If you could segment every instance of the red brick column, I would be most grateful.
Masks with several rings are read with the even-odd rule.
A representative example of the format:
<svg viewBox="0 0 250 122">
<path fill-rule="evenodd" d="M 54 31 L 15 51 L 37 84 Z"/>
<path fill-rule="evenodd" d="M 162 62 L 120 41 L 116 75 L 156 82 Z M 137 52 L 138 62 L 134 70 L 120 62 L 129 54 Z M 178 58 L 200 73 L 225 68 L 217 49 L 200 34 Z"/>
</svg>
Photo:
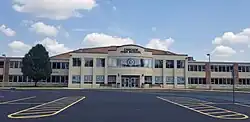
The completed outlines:
<svg viewBox="0 0 250 122">
<path fill-rule="evenodd" d="M 9 68 L 10 60 L 6 58 L 5 62 L 5 66 L 3 70 L 4 70 L 4 73 L 3 82 L 9 82 Z"/>
<path fill-rule="evenodd" d="M 211 80 L 211 72 L 209 70 L 210 67 L 208 62 L 206 62 L 205 65 L 205 72 L 206 84 L 210 84 Z"/>
<path fill-rule="evenodd" d="M 239 76 L 238 65 L 239 64 L 235 63 L 234 62 L 233 67 L 235 79 L 235 84 L 239 84 Z"/>
</svg>

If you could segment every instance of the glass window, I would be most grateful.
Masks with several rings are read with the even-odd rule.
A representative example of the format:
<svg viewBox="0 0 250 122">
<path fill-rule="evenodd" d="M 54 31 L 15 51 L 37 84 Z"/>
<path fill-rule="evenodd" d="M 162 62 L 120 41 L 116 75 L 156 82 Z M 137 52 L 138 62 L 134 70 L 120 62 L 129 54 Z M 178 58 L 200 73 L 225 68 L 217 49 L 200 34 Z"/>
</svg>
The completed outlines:
<svg viewBox="0 0 250 122">
<path fill-rule="evenodd" d="M 9 67 L 12 68 L 14 68 L 14 62 L 12 61 L 10 61 Z"/>
<path fill-rule="evenodd" d="M 14 68 L 19 68 L 19 65 L 18 67 L 19 63 L 20 62 L 16 61 L 14 63 Z"/>
<path fill-rule="evenodd" d="M 79 75 L 72 75 L 72 83 L 75 84 L 80 84 L 81 80 L 81 76 Z"/>
<path fill-rule="evenodd" d="M 3 82 L 3 75 L 0 75 L 0 82 Z"/>
<path fill-rule="evenodd" d="M 115 84 L 116 82 L 116 75 L 108 75 L 108 84 Z"/>
<path fill-rule="evenodd" d="M 185 78 L 183 77 L 177 77 L 177 84 L 185 84 Z"/>
<path fill-rule="evenodd" d="M 11 75 L 9 75 L 9 82 L 13 82 L 13 76 Z"/>
<path fill-rule="evenodd" d="M 100 82 L 104 82 L 105 78 L 105 76 L 103 75 L 96 75 L 96 81 L 98 82 L 102 81 Z"/>
<path fill-rule="evenodd" d="M 166 68 L 174 68 L 174 60 L 166 60 Z"/>
<path fill-rule="evenodd" d="M 58 62 L 52 62 L 52 69 L 56 69 L 57 63 Z"/>
<path fill-rule="evenodd" d="M 81 58 L 73 58 L 73 66 L 81 66 Z"/>
<path fill-rule="evenodd" d="M 4 62 L 2 61 L 0 61 L 0 68 L 3 68 L 4 66 Z"/>
<path fill-rule="evenodd" d="M 92 83 L 93 79 L 93 76 L 91 75 L 85 75 L 84 78 L 84 83 Z"/>
<path fill-rule="evenodd" d="M 163 60 L 155 60 L 155 68 L 163 68 Z"/>
<path fill-rule="evenodd" d="M 166 84 L 174 84 L 174 77 L 172 76 L 166 76 Z"/>
<path fill-rule="evenodd" d="M 155 84 L 162 84 L 163 82 L 162 76 L 155 76 Z"/>
<path fill-rule="evenodd" d="M 85 64 L 84 63 L 85 67 L 93 67 L 93 58 L 84 58 Z"/>
<path fill-rule="evenodd" d="M 250 72 L 250 67 L 248 66 L 246 66 L 246 72 Z"/>
<path fill-rule="evenodd" d="M 18 76 L 18 82 L 23 82 L 23 76 Z"/>
<path fill-rule="evenodd" d="M 144 80 L 145 84 L 152 84 L 152 76 L 144 76 Z"/>
<path fill-rule="evenodd" d="M 61 69 L 61 62 L 56 62 L 56 69 Z"/>
<path fill-rule="evenodd" d="M 18 76 L 15 76 L 14 74 L 13 78 L 13 82 L 18 82 Z"/>
<path fill-rule="evenodd" d="M 177 68 L 184 68 L 185 66 L 185 60 L 177 60 Z"/>
<path fill-rule="evenodd" d="M 99 67 L 105 67 L 105 58 L 97 58 L 96 61 L 96 66 Z"/>
</svg>

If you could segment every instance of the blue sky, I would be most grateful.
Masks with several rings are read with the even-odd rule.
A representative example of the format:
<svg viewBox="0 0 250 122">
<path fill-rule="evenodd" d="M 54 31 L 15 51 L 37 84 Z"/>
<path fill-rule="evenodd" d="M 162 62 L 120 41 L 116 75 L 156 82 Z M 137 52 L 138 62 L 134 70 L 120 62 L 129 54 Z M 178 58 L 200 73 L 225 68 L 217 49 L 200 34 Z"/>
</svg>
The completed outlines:
<svg viewBox="0 0 250 122">
<path fill-rule="evenodd" d="M 188 54 L 198 60 L 207 60 L 205 53 L 212 53 L 212 60 L 235 61 L 249 61 L 250 43 L 250 16 L 248 16 L 250 9 L 250 1 L 248 0 L 193 0 L 186 1 L 182 0 L 89 0 L 62 0 L 62 2 L 55 0 L 4 0 L 0 6 L 0 13 L 2 16 L 0 19 L 0 33 L 1 45 L 0 52 L 6 53 L 9 56 L 22 56 L 32 46 L 37 43 L 43 43 L 52 55 L 79 48 L 98 46 L 133 43 L 153 48 L 168 50 L 178 53 L 183 53 Z"/>
</svg>

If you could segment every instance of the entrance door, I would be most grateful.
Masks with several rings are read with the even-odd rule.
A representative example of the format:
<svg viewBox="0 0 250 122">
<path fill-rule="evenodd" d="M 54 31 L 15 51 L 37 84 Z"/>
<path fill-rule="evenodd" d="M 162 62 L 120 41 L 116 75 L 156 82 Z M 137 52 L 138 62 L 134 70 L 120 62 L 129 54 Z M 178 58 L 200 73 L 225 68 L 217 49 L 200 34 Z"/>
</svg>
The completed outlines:
<svg viewBox="0 0 250 122">
<path fill-rule="evenodd" d="M 131 88 L 135 87 L 139 87 L 139 78 L 138 78 L 134 76 L 123 76 L 121 80 L 122 80 L 121 85 L 123 87 L 127 87 Z"/>
</svg>

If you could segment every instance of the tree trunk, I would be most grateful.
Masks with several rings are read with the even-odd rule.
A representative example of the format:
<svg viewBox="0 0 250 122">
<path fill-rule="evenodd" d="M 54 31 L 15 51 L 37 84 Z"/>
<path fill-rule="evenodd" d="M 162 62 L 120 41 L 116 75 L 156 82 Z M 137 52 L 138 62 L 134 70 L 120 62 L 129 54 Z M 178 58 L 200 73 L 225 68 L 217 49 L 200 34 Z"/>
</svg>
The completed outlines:
<svg viewBox="0 0 250 122">
<path fill-rule="evenodd" d="M 38 81 L 36 79 L 35 83 L 35 87 L 37 87 L 37 83 Z"/>
</svg>

